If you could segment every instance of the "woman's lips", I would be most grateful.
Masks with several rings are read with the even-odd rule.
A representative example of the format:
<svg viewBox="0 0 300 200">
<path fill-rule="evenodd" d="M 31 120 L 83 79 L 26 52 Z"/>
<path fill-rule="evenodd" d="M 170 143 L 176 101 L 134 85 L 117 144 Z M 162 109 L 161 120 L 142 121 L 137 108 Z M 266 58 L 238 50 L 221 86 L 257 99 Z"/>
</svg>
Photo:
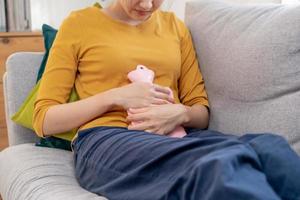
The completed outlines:
<svg viewBox="0 0 300 200">
<path fill-rule="evenodd" d="M 135 10 L 138 14 L 138 15 L 142 16 L 146 16 L 152 13 L 150 12 L 152 11 L 145 11 Z"/>
</svg>

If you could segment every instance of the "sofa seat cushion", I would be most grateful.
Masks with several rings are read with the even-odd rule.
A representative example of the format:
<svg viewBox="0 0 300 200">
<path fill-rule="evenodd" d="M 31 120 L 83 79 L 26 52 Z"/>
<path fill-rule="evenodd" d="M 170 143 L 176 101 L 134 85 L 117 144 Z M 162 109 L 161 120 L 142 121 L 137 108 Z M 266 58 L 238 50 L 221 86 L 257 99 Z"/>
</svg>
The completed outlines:
<svg viewBox="0 0 300 200">
<path fill-rule="evenodd" d="M 106 200 L 106 198 L 97 195 L 89 192 L 80 187 L 75 177 L 73 163 L 73 157 L 72 152 L 56 149 L 41 147 L 37 147 L 32 144 L 23 144 L 10 147 L 0 152 L 0 189 L 1 195 L 4 200 L 30 200 L 34 199 L 53 200 L 66 200 L 70 199 L 75 200 Z"/>
</svg>

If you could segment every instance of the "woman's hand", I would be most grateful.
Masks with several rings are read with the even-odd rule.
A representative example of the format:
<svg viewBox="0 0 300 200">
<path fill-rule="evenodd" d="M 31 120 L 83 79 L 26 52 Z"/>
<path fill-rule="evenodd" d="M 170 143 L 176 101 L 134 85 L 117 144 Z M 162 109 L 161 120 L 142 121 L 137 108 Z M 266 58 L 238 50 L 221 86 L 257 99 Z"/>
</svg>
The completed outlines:
<svg viewBox="0 0 300 200">
<path fill-rule="evenodd" d="M 152 106 L 143 108 L 133 109 L 129 109 L 127 120 L 131 122 L 139 122 L 137 123 L 132 123 L 128 127 L 129 130 L 142 130 L 162 135 L 166 135 L 175 129 L 175 127 L 184 123 L 187 121 L 187 111 L 184 105 L 180 104 L 166 104 L 158 106 Z"/>
<path fill-rule="evenodd" d="M 147 107 L 153 105 L 160 105 L 165 104 L 174 103 L 174 99 L 170 97 L 170 90 L 166 87 L 159 86 L 159 85 L 141 82 L 135 82 L 137 83 L 132 83 L 115 89 L 115 93 L 116 103 L 118 106 L 122 106 L 123 108 L 127 110 L 130 108 L 138 108 Z"/>
</svg>

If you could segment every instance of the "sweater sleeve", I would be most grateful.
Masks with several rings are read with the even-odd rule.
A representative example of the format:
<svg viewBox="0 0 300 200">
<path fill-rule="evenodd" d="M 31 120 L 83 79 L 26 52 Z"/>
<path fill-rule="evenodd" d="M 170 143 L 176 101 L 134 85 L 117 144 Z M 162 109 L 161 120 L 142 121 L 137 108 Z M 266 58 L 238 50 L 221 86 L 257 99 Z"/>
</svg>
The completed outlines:
<svg viewBox="0 0 300 200">
<path fill-rule="evenodd" d="M 80 51 L 81 29 L 78 23 L 78 16 L 76 16 L 76 13 L 71 13 L 69 17 L 65 19 L 59 29 L 55 39 L 52 47 L 50 51 L 45 71 L 42 77 L 40 87 L 38 93 L 37 98 L 34 105 L 33 122 L 33 127 L 38 136 L 43 137 L 44 135 L 43 130 L 43 126 L 45 115 L 49 108 L 52 106 L 66 103 L 69 98 L 70 92 L 73 87 L 76 75 Z"/>
<path fill-rule="evenodd" d="M 180 44 L 181 46 L 181 72 L 178 85 L 179 87 L 179 96 L 181 103 L 185 105 L 190 106 L 197 104 L 203 105 L 209 107 L 209 105 L 206 91 L 205 90 L 204 80 L 200 71 L 198 62 L 195 50 L 193 44 L 191 36 L 186 26 L 180 20 L 179 25 L 181 40 Z"/>
</svg>

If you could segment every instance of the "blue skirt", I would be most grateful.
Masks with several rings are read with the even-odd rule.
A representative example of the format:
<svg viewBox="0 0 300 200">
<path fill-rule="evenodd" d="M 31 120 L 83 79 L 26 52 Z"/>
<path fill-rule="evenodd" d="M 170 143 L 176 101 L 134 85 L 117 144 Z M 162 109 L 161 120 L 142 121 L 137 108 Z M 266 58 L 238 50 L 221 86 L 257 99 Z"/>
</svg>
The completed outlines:
<svg viewBox="0 0 300 200">
<path fill-rule="evenodd" d="M 281 137 L 273 134 L 249 134 L 239 137 L 209 130 L 191 129 L 186 130 L 188 134 L 183 138 L 173 138 L 149 133 L 142 131 L 131 131 L 126 128 L 112 127 L 96 127 L 79 132 L 78 137 L 73 143 L 76 178 L 81 186 L 89 191 L 106 197 L 111 200 L 247 200 L 300 200 L 300 158 L 290 147 L 288 143 Z"/>
</svg>

